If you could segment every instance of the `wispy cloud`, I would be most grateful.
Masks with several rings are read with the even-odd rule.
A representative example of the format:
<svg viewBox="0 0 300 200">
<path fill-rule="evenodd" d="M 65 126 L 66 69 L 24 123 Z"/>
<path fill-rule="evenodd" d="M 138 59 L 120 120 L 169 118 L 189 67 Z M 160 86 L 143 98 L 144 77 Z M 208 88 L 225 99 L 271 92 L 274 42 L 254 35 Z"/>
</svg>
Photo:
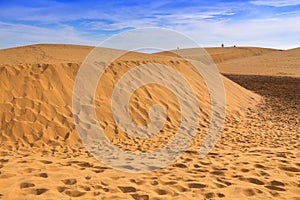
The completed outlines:
<svg viewBox="0 0 300 200">
<path fill-rule="evenodd" d="M 67 43 L 80 44 L 95 45 L 96 39 L 101 40 L 105 38 L 101 35 L 90 37 L 86 36 L 87 33 L 78 31 L 74 29 L 74 27 L 66 25 L 59 25 L 55 27 L 48 28 L 31 25 L 27 25 L 16 23 L 8 23 L 0 21 L 0 38 L 4 38 L 0 40 L 0 46 L 5 46 L 9 47 L 14 46 L 26 45 L 34 43 Z"/>
<path fill-rule="evenodd" d="M 265 46 L 277 48 L 291 48 L 300 46 L 300 41 L 297 39 L 300 32 L 300 27 L 296 27 L 295 24 L 300 21 L 300 17 L 291 17 L 282 19 L 280 18 L 254 19 L 239 21 L 234 21 L 228 20 L 209 22 L 203 21 L 199 23 L 195 24 L 191 24 L 184 26 L 178 26 L 174 28 L 178 30 L 187 34 L 192 38 L 196 38 L 197 42 L 201 45 L 205 46 L 210 45 L 219 45 L 224 42 L 228 46 L 238 45 L 255 46 L 259 46 L 262 44 Z"/>
<path fill-rule="evenodd" d="M 300 5 L 300 0 L 253 0 L 255 1 L 251 1 L 249 2 L 255 5 L 262 6 L 269 6 L 278 7 L 293 6 Z"/>
<path fill-rule="evenodd" d="M 160 14 L 154 13 L 150 16 L 137 16 L 130 19 L 124 19 L 120 18 L 112 21 L 100 20 L 95 20 L 87 22 L 82 23 L 83 27 L 93 30 L 105 30 L 109 31 L 118 30 L 123 30 L 129 28 L 138 28 L 159 26 L 162 27 L 171 27 L 172 25 L 185 24 L 193 22 L 198 22 L 202 20 L 206 20 L 211 19 L 212 20 L 220 19 L 223 17 L 227 17 L 235 14 L 233 11 L 210 11 L 194 13 L 178 13 L 180 14 L 174 13 Z"/>
</svg>

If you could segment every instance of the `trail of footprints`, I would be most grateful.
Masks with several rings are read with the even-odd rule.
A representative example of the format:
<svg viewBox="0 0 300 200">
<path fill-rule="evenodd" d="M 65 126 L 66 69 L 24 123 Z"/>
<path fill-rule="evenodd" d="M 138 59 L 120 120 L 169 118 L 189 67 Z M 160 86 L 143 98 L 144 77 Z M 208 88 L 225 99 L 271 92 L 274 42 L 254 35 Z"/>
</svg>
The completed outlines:
<svg viewBox="0 0 300 200">
<path fill-rule="evenodd" d="M 172 181 L 172 173 L 166 173 L 168 176 L 168 181 L 164 182 L 162 180 L 155 178 L 150 181 L 146 179 L 130 179 L 131 185 L 118 185 L 117 188 L 111 188 L 108 184 L 101 182 L 98 184 L 88 183 L 88 181 L 98 176 L 99 174 L 107 172 L 109 168 L 101 166 L 97 166 L 89 162 L 73 160 L 66 161 L 60 160 L 59 164 L 66 167 L 75 167 L 79 170 L 90 170 L 91 175 L 85 177 L 86 183 L 84 184 L 76 178 L 67 178 L 60 180 L 60 184 L 56 186 L 56 190 L 63 195 L 68 196 L 73 198 L 78 197 L 82 197 L 89 193 L 95 196 L 103 195 L 103 193 L 108 193 L 112 190 L 117 190 L 121 193 L 128 194 L 134 199 L 150 199 L 149 194 L 144 194 L 138 186 L 150 183 L 154 192 L 161 197 L 168 195 L 175 196 L 181 193 L 189 192 L 192 190 L 199 190 L 204 191 L 203 194 L 206 199 L 223 198 L 227 196 L 221 192 L 211 192 L 212 186 L 200 182 L 196 179 L 178 180 L 178 177 L 174 176 L 174 181 Z M 271 179 L 268 171 L 273 169 L 271 167 L 260 164 L 251 164 L 247 162 L 237 162 L 234 164 L 239 170 L 239 174 L 233 175 L 231 179 L 227 175 L 228 168 L 214 167 L 212 163 L 208 161 L 201 161 L 197 164 L 194 164 L 192 167 L 182 163 L 177 163 L 172 166 L 173 169 L 187 170 L 189 167 L 191 173 L 195 170 L 201 169 L 204 174 L 209 174 L 214 177 L 213 181 L 216 188 L 223 189 L 228 187 L 235 186 L 236 181 L 248 183 L 249 188 L 243 188 L 242 193 L 246 196 L 254 196 L 257 194 L 261 194 L 267 191 L 274 197 L 280 197 L 280 193 L 286 191 L 286 183 L 278 180 Z M 45 187 L 41 187 L 37 184 L 33 182 L 26 182 L 21 182 L 19 186 L 21 191 L 26 194 L 37 195 L 42 195 L 50 191 Z M 299 168 L 300 163 L 297 163 L 296 166 L 288 165 L 282 164 L 278 166 L 278 170 L 282 170 L 288 174 L 299 174 L 300 170 Z M 46 180 L 46 179 L 51 178 L 49 174 L 38 169 L 30 168 L 25 168 L 24 172 Z M 54 165 L 53 161 L 47 160 L 41 160 L 39 161 L 44 167 Z M 3 169 L 6 164 L 9 163 L 9 159 L 0 159 L 0 170 Z M 276 155 L 280 158 L 287 158 L 278 152 Z M 262 176 L 254 176 L 254 171 Z M 178 184 L 178 181 L 184 181 L 185 184 Z M 168 185 L 169 190 L 161 188 Z M 2 179 L 4 174 L 0 171 L 0 176 Z M 1 199 L 4 195 L 0 193 L 0 197 Z M 26 162 L 17 162 L 19 163 L 26 164 Z M 262 177 L 265 179 L 260 179 L 256 177 Z M 219 157 L 215 152 L 214 156 Z M 197 171 L 198 175 L 202 174 Z M 243 167 L 239 167 L 239 165 L 243 165 Z M 164 174 L 164 170 L 160 173 Z M 262 189 L 263 186 L 267 190 Z"/>
<path fill-rule="evenodd" d="M 20 189 L 22 189 L 27 190 L 25 191 L 29 194 L 38 195 L 40 195 L 48 191 L 48 189 L 46 188 L 38 188 L 34 187 L 37 186 L 33 183 L 27 182 L 22 182 L 20 185 Z"/>
<path fill-rule="evenodd" d="M 269 174 L 274 168 L 263 164 L 243 161 L 240 162 L 236 161 L 230 167 L 224 168 L 217 166 L 208 160 L 200 161 L 196 164 L 188 166 L 182 161 L 188 159 L 183 157 L 179 162 L 172 165 L 170 169 L 162 170 L 156 174 L 147 177 L 133 178 L 129 179 L 121 176 L 109 176 L 110 180 L 119 183 L 113 187 L 108 183 L 102 180 L 100 174 L 105 174 L 111 170 L 110 168 L 86 161 L 70 160 L 62 160 L 57 159 L 55 162 L 45 159 L 37 161 L 42 164 L 37 168 L 26 167 L 21 173 L 29 174 L 46 181 L 52 178 L 49 174 L 46 168 L 56 165 L 80 171 L 88 171 L 89 175 L 84 176 L 84 181 L 77 178 L 81 176 L 67 177 L 62 178 L 55 187 L 56 192 L 64 196 L 72 198 L 82 198 L 85 196 L 103 197 L 107 194 L 115 193 L 122 196 L 122 194 L 129 196 L 133 199 L 150 199 L 151 195 L 142 189 L 146 185 L 150 186 L 145 188 L 153 192 L 159 197 L 177 197 L 182 194 L 198 191 L 202 193 L 205 199 L 218 199 L 227 198 L 226 194 L 220 192 L 227 188 L 239 186 L 236 183 L 247 183 L 247 187 L 241 190 L 241 194 L 250 197 L 257 195 L 271 194 L 275 198 L 279 198 L 287 191 L 286 186 L 291 182 L 285 182 L 273 178 Z M 54 189 L 41 186 L 36 181 L 24 181 L 19 184 L 20 191 L 24 194 L 35 195 L 40 196 L 52 191 Z M 288 165 L 283 161 L 276 169 L 284 172 L 288 175 L 300 174 L 300 162 L 293 165 Z M 18 174 L 3 173 L 2 170 L 11 161 L 8 159 L 0 159 L 0 178 L 7 178 L 17 176 Z M 184 176 L 181 178 L 175 173 L 171 172 L 181 170 Z M 216 160 L 222 159 L 217 153 L 213 153 Z M 122 184 L 122 179 L 126 179 L 131 183 L 127 184 Z M 286 159 L 282 152 L 278 158 Z M 211 177 L 208 183 L 198 180 L 208 180 L 207 177 Z M 0 191 L 0 198 L 6 197 Z M 24 165 L 28 162 L 16 162 Z M 298 188 L 300 183 L 294 183 Z M 222 164 L 227 164 L 224 160 Z M 193 159 L 189 160 L 194 163 Z"/>
</svg>

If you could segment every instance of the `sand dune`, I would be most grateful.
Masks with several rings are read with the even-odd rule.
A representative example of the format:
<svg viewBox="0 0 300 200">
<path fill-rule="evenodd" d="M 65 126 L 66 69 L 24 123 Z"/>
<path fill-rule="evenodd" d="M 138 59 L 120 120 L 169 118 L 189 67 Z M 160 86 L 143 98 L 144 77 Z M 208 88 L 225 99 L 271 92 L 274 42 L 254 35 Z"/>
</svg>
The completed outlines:
<svg viewBox="0 0 300 200">
<path fill-rule="evenodd" d="M 218 65 L 219 68 L 222 73 L 235 74 L 263 75 L 280 76 L 300 77 L 300 56 L 299 58 L 300 53 L 299 48 L 297 49 L 274 52 L 257 56 L 246 58 L 240 58 L 233 60 L 227 61 Z"/>
<path fill-rule="evenodd" d="M 251 75 L 282 76 L 299 77 L 300 75 L 299 54 L 300 56 L 299 48 L 288 50 L 280 50 L 263 48 L 249 47 L 230 47 L 228 48 L 206 48 L 206 50 L 211 56 L 217 65 L 221 73 L 226 74 L 236 74 Z M 163 55 L 174 56 L 178 56 L 173 53 L 179 52 L 187 58 L 198 60 L 202 58 L 201 56 L 197 55 L 196 49 L 183 49 L 181 50 L 176 50 L 169 52 L 161 52 L 156 54 Z"/>
<path fill-rule="evenodd" d="M 72 93 L 75 77 L 80 65 L 80 59 L 90 51 L 90 47 L 59 45 L 36 45 L 6 50 L 4 54 L 8 54 L 12 56 L 7 63 L 1 66 L 0 71 L 2 93 L 0 101 L 4 112 L 1 112 L 3 134 L 1 136 L 1 140 L 16 143 L 21 143 L 39 146 L 42 144 L 56 144 L 58 139 L 61 142 L 78 141 L 78 136 L 74 128 L 73 117 L 71 111 L 72 99 Z M 112 114 L 109 110 L 110 98 L 115 82 L 110 80 L 119 80 L 124 73 L 142 62 L 146 62 L 155 59 L 155 62 L 171 66 L 184 73 L 188 77 L 194 77 L 190 82 L 194 88 L 201 97 L 202 109 L 205 115 L 209 117 L 210 101 L 204 81 L 199 82 L 202 78 L 193 71 L 189 70 L 185 61 L 171 57 L 171 59 L 158 56 L 154 57 L 150 55 L 138 53 L 129 53 L 116 61 L 109 71 L 105 74 L 105 78 L 101 81 L 102 86 L 98 88 L 96 102 L 96 106 L 99 106 L 98 111 L 105 114 L 98 114 L 99 122 L 106 125 L 110 130 L 108 135 L 115 135 Z M 255 105 L 259 100 L 259 96 L 239 86 L 226 78 L 224 78 L 227 95 L 227 106 L 229 111 L 239 111 L 244 107 Z M 154 102 L 162 97 L 166 100 L 170 98 L 164 89 L 159 90 L 154 86 L 141 91 L 136 94 L 138 96 L 149 96 L 149 92 L 156 90 L 157 95 L 151 95 Z M 41 57 L 39 64 L 35 63 L 34 57 L 37 48 L 44 53 L 37 55 Z M 133 117 L 142 121 L 146 122 L 147 112 Z M 24 50 L 27 56 L 20 59 L 24 64 L 13 64 L 19 62 L 19 54 L 24 54 Z M 78 62 L 67 62 L 69 57 L 72 61 L 74 54 Z M 116 51 L 109 49 L 104 49 L 105 52 Z M 143 107 L 140 109 L 145 111 L 148 109 Z M 134 101 L 134 104 L 138 105 L 138 101 Z M 79 54 L 82 50 L 83 55 Z M 176 111 L 176 109 L 170 109 Z"/>
<path fill-rule="evenodd" d="M 0 154 L 0 199 L 68 199 L 72 198 L 85 199 L 294 199 L 298 199 L 300 166 L 296 159 L 298 142 L 296 133 L 299 131 L 298 120 L 289 120 L 276 124 L 276 115 L 272 114 L 261 95 L 244 88 L 223 76 L 227 99 L 227 117 L 221 137 L 213 151 L 203 159 L 199 159 L 198 151 L 208 128 L 210 116 L 210 101 L 208 92 L 204 81 L 191 67 L 187 62 L 179 58 L 159 54 L 155 55 L 129 52 L 112 64 L 97 89 L 95 105 L 99 123 L 112 143 L 125 150 L 144 152 L 162 147 L 171 140 L 178 127 L 180 112 L 174 94 L 157 85 L 151 85 L 140 89 L 132 96 L 131 113 L 137 124 L 143 125 L 149 123 L 148 109 L 155 102 L 169 105 L 167 110 L 169 119 L 161 134 L 148 140 L 137 140 L 124 133 L 116 126 L 111 115 L 109 101 L 113 87 L 122 74 L 140 64 L 154 62 L 167 65 L 179 71 L 188 78 L 200 101 L 201 114 L 197 136 L 190 149 L 174 163 L 163 169 L 147 174 L 133 174 L 118 171 L 105 166 L 95 159 L 82 144 L 76 131 L 72 111 L 72 93 L 75 77 L 81 63 L 93 47 L 70 45 L 33 45 L 24 47 L 0 50 L 0 128 L 1 149 Z M 223 55 L 223 49 L 210 49 L 216 52 L 215 59 L 225 63 L 241 59 L 247 55 L 251 58 L 275 55 L 282 53 L 277 51 L 260 49 L 252 50 L 243 49 L 240 54 Z M 298 49 L 283 52 L 293 57 L 297 55 Z M 121 50 L 103 49 L 104 54 Z M 291 117 L 296 113 L 286 113 Z"/>
<path fill-rule="evenodd" d="M 256 56 L 270 53 L 279 51 L 280 50 L 264 48 L 252 47 L 239 47 L 235 48 L 231 47 L 227 48 L 228 47 L 224 48 L 205 48 L 205 49 L 210 55 L 213 59 L 215 63 L 219 63 L 230 60 L 239 58 Z M 202 58 L 203 57 L 199 56 L 199 51 L 197 51 L 197 48 L 187 48 L 189 49 L 172 50 L 174 51 L 154 53 L 157 55 L 178 56 L 177 54 L 179 53 L 185 57 L 185 58 L 197 60 L 201 60 Z"/>
</svg>

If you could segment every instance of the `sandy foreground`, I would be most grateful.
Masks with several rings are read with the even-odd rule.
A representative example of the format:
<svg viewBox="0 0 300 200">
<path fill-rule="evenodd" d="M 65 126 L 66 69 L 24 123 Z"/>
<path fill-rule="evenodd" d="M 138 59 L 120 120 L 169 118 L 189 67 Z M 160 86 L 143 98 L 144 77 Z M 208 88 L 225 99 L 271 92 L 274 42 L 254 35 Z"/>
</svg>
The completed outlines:
<svg viewBox="0 0 300 200">
<path fill-rule="evenodd" d="M 178 130 L 180 114 L 179 104 L 173 93 L 158 85 L 153 84 L 138 89 L 130 100 L 131 116 L 138 125 L 147 125 L 150 121 L 148 111 L 153 104 L 158 103 L 166 106 L 168 119 L 162 131 L 151 139 L 136 139 L 122 131 L 115 123 L 110 108 L 110 98 L 116 82 L 129 70 L 141 64 L 152 62 L 167 65 L 177 70 L 188 79 L 198 98 L 201 112 L 197 134 L 189 149 L 173 163 L 162 169 L 149 173 L 136 174 L 119 171 L 106 166 L 94 158 L 83 145 L 76 130 L 72 110 L 72 92 L 76 75 L 81 63 L 93 47 L 70 45 L 33 45 L 24 47 L 0 50 L 0 139 L 1 143 L 0 156 L 0 199 L 220 199 L 279 199 L 296 200 L 300 199 L 299 122 L 300 98 L 300 49 L 281 51 L 272 49 L 254 48 L 208 48 L 207 50 L 221 71 L 226 91 L 227 109 L 226 118 L 222 133 L 216 145 L 205 158 L 200 159 L 198 153 L 209 126 L 211 114 L 209 94 L 204 81 L 191 67 L 188 62 L 175 56 L 171 51 L 154 54 L 128 53 L 112 64 L 99 82 L 95 98 L 95 108 L 99 124 L 112 143 L 122 149 L 142 153 L 154 151 L 169 143 Z M 192 49 L 180 50 L 190 59 L 199 59 Z M 102 49 L 106 54 L 120 50 Z"/>
</svg>

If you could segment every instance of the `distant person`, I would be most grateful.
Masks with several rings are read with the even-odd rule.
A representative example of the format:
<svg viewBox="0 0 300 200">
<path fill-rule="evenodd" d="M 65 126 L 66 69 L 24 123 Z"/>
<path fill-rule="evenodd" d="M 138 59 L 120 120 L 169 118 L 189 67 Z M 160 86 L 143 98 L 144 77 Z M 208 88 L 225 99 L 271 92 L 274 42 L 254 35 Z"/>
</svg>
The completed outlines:
<svg viewBox="0 0 300 200">
<path fill-rule="evenodd" d="M 224 44 L 222 42 L 221 47 L 224 48 Z"/>
</svg>

